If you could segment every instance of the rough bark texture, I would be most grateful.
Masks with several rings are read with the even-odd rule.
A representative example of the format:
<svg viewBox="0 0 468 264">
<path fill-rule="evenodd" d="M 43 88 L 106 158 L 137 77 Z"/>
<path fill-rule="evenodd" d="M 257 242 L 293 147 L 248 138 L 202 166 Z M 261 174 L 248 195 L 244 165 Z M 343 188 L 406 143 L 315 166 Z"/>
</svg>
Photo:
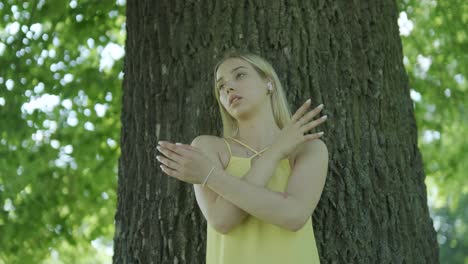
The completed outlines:
<svg viewBox="0 0 468 264">
<path fill-rule="evenodd" d="M 206 223 L 196 203 L 191 185 L 176 180 L 162 173 L 155 157 L 157 140 L 188 143 L 199 134 L 221 135 L 221 122 L 212 92 L 214 64 L 228 47 L 246 49 L 259 54 L 271 61 L 284 85 L 293 112 L 310 96 L 314 105 L 324 103 L 328 121 L 319 128 L 325 131 L 323 139 L 327 144 L 330 155 L 329 174 L 321 200 L 313 215 L 315 234 L 322 263 L 438 263 L 439 257 L 435 231 L 428 210 L 422 160 L 417 144 L 417 131 L 407 77 L 402 61 L 402 48 L 397 23 L 398 10 L 393 0 L 369 1 L 233 1 L 129 0 L 127 4 L 127 34 L 124 72 L 121 146 L 122 154 L 119 161 L 118 199 L 113 263 L 204 263 L 206 231 Z"/>
</svg>

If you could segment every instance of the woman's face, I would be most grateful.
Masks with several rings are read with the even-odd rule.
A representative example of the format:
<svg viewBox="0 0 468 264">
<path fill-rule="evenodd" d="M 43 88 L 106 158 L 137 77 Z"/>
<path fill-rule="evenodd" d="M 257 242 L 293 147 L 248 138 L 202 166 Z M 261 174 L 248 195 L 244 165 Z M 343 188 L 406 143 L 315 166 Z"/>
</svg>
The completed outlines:
<svg viewBox="0 0 468 264">
<path fill-rule="evenodd" d="M 267 92 L 267 86 L 266 81 L 263 80 L 249 63 L 241 59 L 235 58 L 231 58 L 222 63 L 219 67 L 216 74 L 216 87 L 219 91 L 220 101 L 227 111 L 234 117 L 250 111 L 261 104 L 268 99 Z M 235 103 L 229 104 L 229 97 L 235 95 L 243 97 L 239 100 L 233 102 Z"/>
</svg>

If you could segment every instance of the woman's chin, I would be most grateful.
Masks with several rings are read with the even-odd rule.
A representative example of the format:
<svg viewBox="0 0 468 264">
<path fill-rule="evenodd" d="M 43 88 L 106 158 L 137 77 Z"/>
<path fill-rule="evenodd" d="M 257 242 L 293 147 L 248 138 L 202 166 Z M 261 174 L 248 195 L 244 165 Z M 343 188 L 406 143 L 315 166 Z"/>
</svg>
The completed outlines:
<svg viewBox="0 0 468 264">
<path fill-rule="evenodd" d="M 233 117 L 240 118 L 249 116 L 249 114 L 251 111 L 252 110 L 245 106 L 239 106 L 232 109 L 231 108 L 230 112 Z"/>
</svg>

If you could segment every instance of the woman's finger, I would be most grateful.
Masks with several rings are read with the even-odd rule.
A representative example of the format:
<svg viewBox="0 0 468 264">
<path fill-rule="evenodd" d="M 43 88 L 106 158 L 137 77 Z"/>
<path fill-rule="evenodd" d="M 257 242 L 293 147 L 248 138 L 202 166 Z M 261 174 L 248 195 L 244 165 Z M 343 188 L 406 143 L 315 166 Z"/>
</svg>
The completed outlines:
<svg viewBox="0 0 468 264">
<path fill-rule="evenodd" d="M 179 171 L 180 170 L 180 166 L 179 163 L 174 162 L 174 161 L 167 158 L 161 155 L 159 155 L 156 157 L 160 163 L 168 168 L 169 168 L 175 171 Z"/>
<path fill-rule="evenodd" d="M 322 131 L 317 133 L 311 134 L 310 134 L 303 136 L 307 139 L 305 140 L 311 140 L 321 138 L 319 137 L 323 136 L 324 132 Z"/>
<path fill-rule="evenodd" d="M 308 123 L 313 117 L 320 113 L 323 109 L 323 104 L 320 105 L 314 109 L 310 111 L 299 120 L 298 119 L 298 124 L 301 126 Z"/>
<path fill-rule="evenodd" d="M 308 108 L 309 108 L 311 104 L 311 100 L 309 98 L 296 112 L 291 118 L 293 122 L 295 122 L 299 119 L 300 119 L 307 109 Z"/>
<path fill-rule="evenodd" d="M 187 153 L 185 151 L 181 148 L 175 144 L 174 144 L 170 142 L 164 141 L 160 141 L 159 145 L 166 149 L 178 155 L 178 156 L 182 156 Z"/>
<path fill-rule="evenodd" d="M 176 177 L 177 173 L 178 172 L 170 168 L 168 168 L 168 167 L 164 165 L 160 165 L 160 167 L 163 171 L 164 172 L 168 175 L 174 177 Z"/>
<path fill-rule="evenodd" d="M 157 147 L 158 151 L 171 160 L 178 164 L 181 164 L 184 158 L 181 154 L 176 151 L 170 149 L 171 148 L 170 145 L 168 149 L 168 144 L 164 144 Z M 175 164 L 174 164 L 170 167 L 174 168 Z"/>
<path fill-rule="evenodd" d="M 169 168 L 167 166 L 161 165 L 160 164 L 161 169 L 168 175 L 173 177 L 181 181 L 188 183 L 192 183 L 189 179 L 185 178 L 182 178 L 180 173 L 179 172 Z"/>
<path fill-rule="evenodd" d="M 326 121 L 327 117 L 327 115 L 326 115 L 319 118 L 305 125 L 300 128 L 302 133 L 305 133 L 322 123 Z"/>
<path fill-rule="evenodd" d="M 201 150 L 193 146 L 185 144 L 177 143 L 176 142 L 176 146 L 180 147 L 188 151 L 187 154 L 198 154 L 202 153 Z"/>
<path fill-rule="evenodd" d="M 163 142 L 163 146 L 164 146 L 170 150 L 182 156 L 188 157 L 194 153 L 192 152 L 196 152 L 198 151 L 191 146 L 179 143 L 174 144 L 169 142 Z"/>
</svg>

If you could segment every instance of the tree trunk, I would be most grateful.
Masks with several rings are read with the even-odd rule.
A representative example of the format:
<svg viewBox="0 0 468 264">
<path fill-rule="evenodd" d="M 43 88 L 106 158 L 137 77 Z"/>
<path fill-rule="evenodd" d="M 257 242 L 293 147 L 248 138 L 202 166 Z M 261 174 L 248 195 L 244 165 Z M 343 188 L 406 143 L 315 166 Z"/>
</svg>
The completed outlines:
<svg viewBox="0 0 468 264">
<path fill-rule="evenodd" d="M 113 263 L 204 263 L 206 240 L 206 222 L 197 205 L 192 185 L 176 180 L 162 172 L 156 159 L 158 139 L 189 144 L 199 134 L 221 135 L 221 121 L 213 93 L 213 65 L 230 46 L 248 50 L 265 57 L 276 69 L 283 84 L 294 113 L 307 97 L 311 97 L 313 106 L 323 101 L 328 120 L 321 128 L 326 132 L 322 139 L 327 144 L 330 156 L 329 173 L 323 194 L 313 217 L 316 240 L 322 263 L 438 263 L 439 257 L 435 231 L 428 209 L 422 159 L 417 144 L 417 131 L 407 76 L 402 61 L 402 49 L 397 22 L 398 11 L 395 1 L 305 1 L 299 5 L 293 1 L 134 1 L 127 2 L 127 33 L 122 105 L 121 154 L 119 161 L 118 198 Z"/>
</svg>

